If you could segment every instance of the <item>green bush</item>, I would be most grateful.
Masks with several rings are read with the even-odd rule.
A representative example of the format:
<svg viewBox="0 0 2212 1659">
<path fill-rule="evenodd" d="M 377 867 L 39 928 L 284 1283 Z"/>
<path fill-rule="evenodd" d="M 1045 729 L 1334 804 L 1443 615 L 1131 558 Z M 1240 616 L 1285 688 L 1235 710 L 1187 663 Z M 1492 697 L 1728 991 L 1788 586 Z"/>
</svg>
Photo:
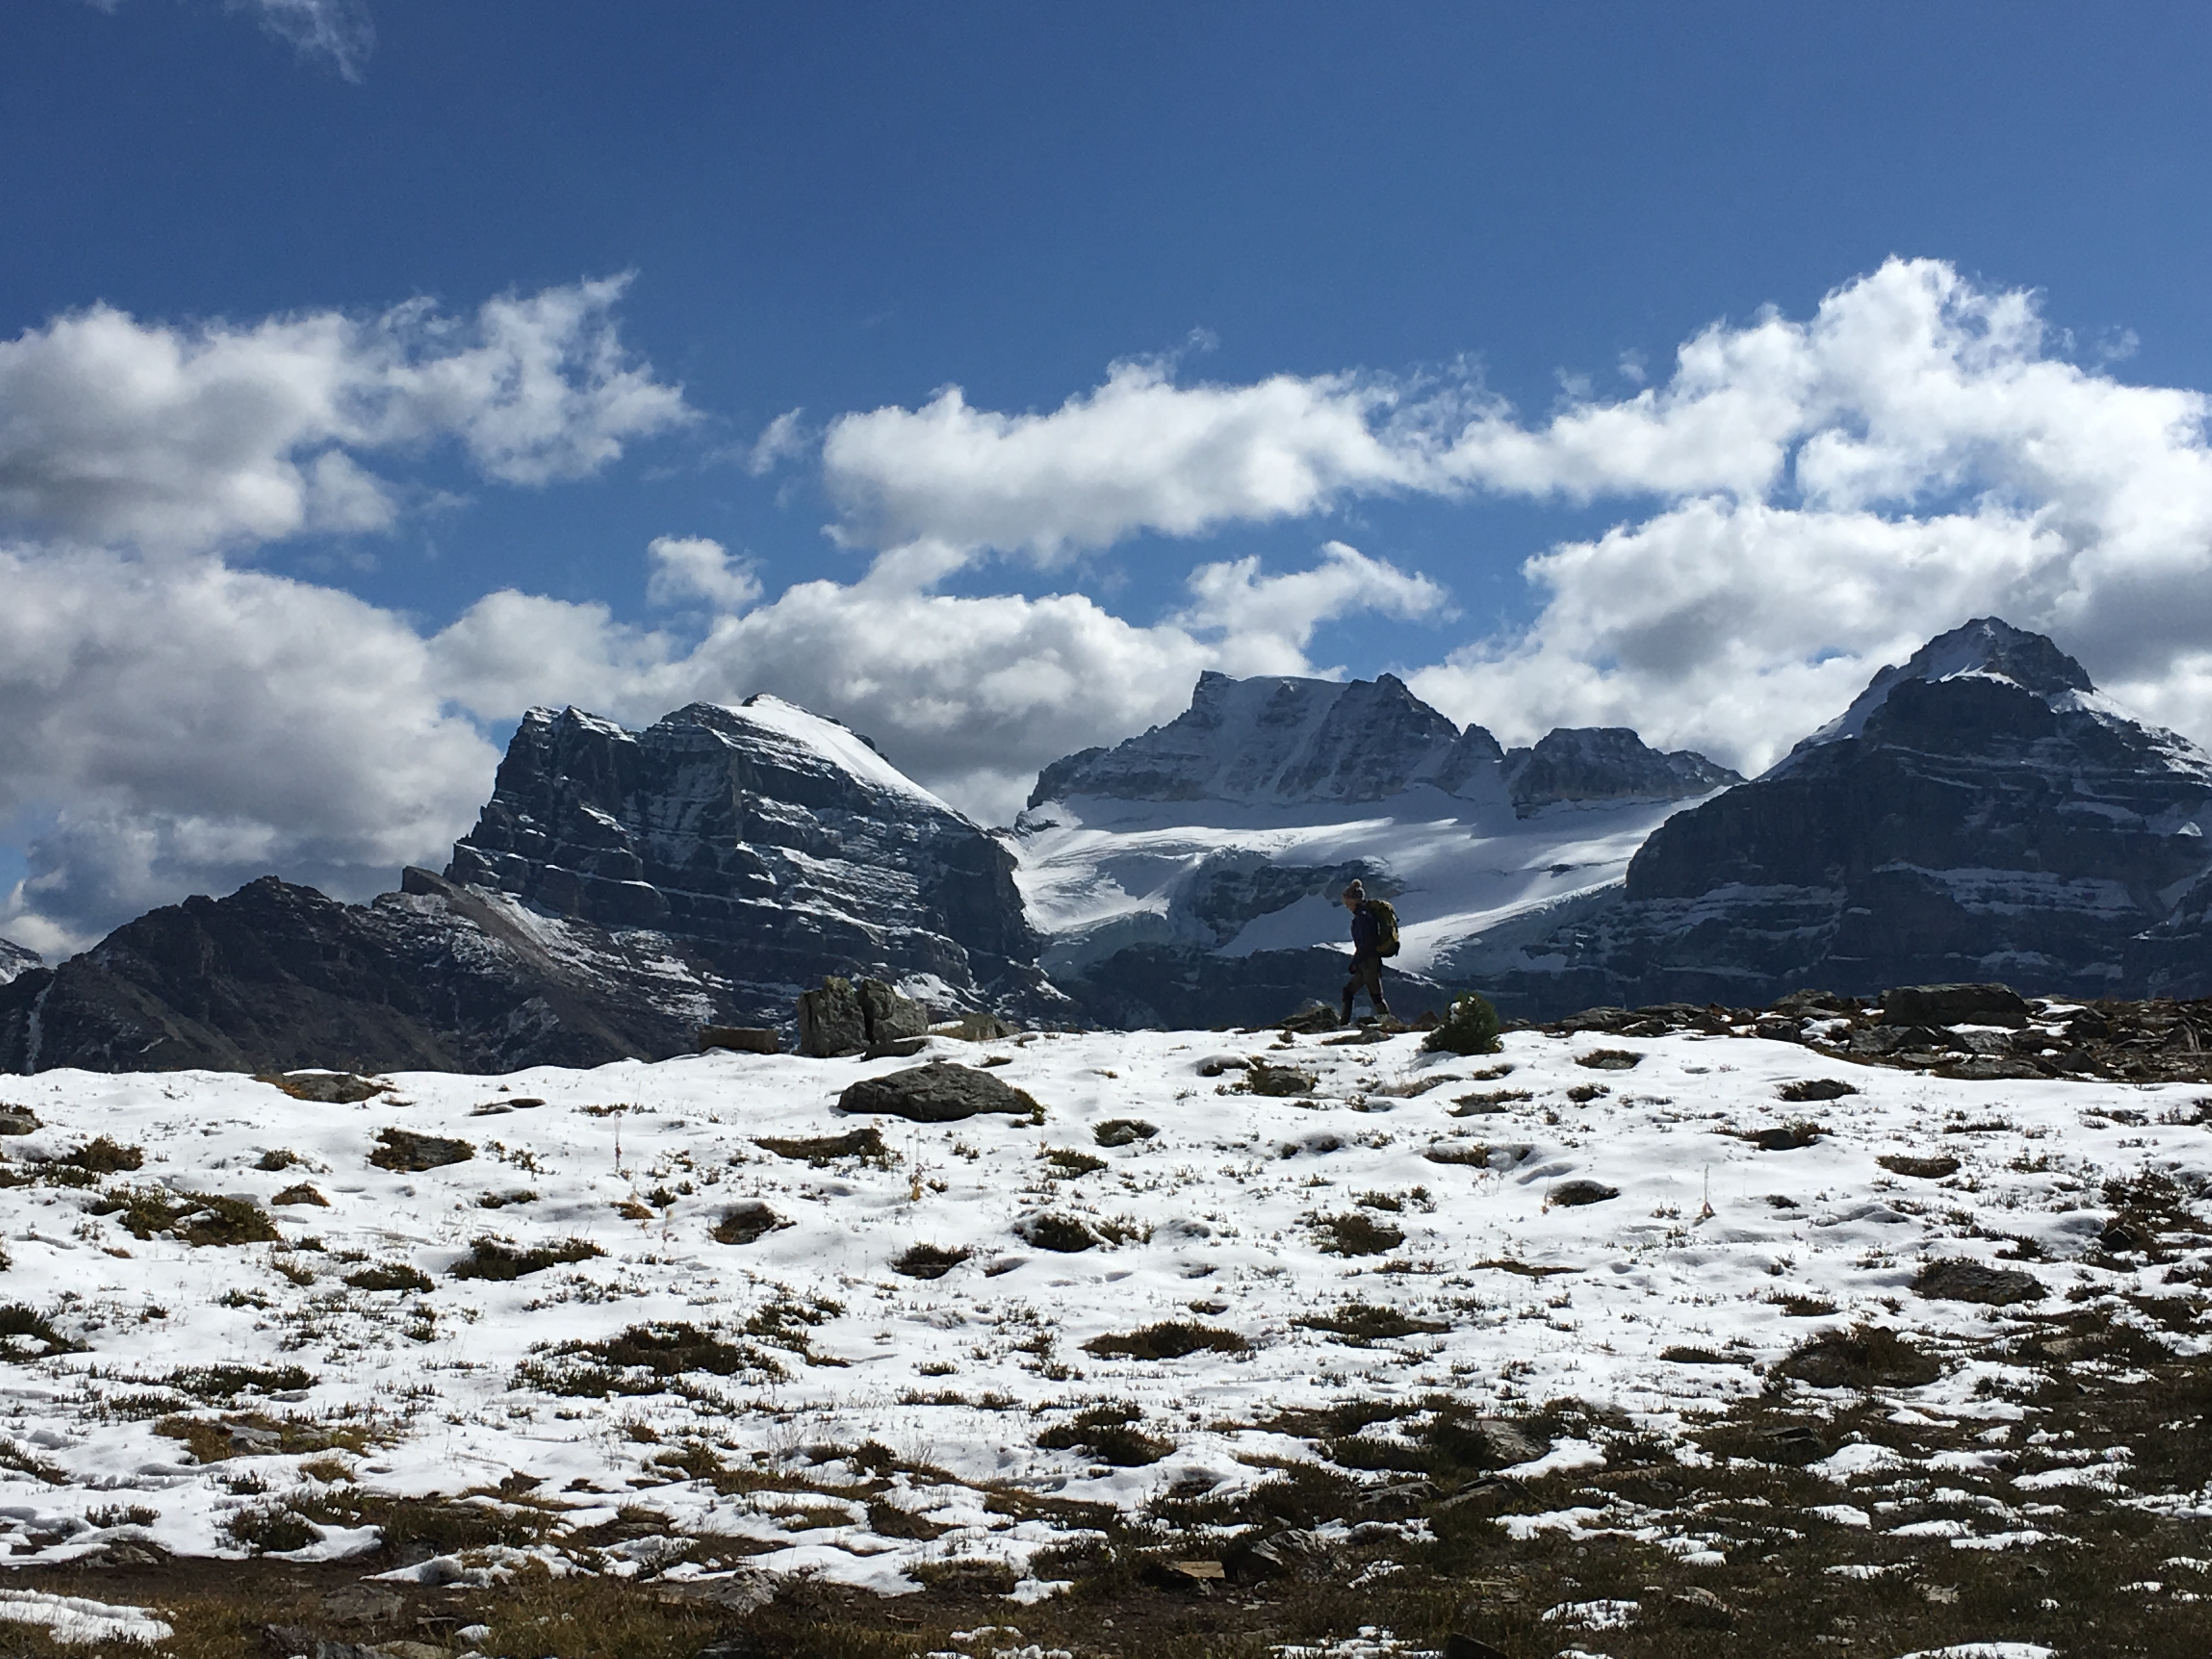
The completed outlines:
<svg viewBox="0 0 2212 1659">
<path fill-rule="evenodd" d="M 1498 1015 L 1491 1003 L 1480 994 L 1470 992 L 1456 997 L 1444 1022 L 1428 1035 L 1423 1046 L 1428 1050 L 1469 1055 L 1498 1052 L 1500 1047 Z"/>
</svg>

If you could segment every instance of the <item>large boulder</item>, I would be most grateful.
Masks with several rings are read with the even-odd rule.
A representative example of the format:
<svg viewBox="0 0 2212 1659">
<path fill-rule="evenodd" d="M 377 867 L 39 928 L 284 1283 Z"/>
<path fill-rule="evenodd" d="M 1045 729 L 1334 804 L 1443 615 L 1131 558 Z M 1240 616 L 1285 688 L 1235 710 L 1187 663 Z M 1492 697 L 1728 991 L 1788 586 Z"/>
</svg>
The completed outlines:
<svg viewBox="0 0 2212 1659">
<path fill-rule="evenodd" d="M 856 985 L 842 977 L 829 976 L 818 988 L 801 994 L 797 1010 L 800 1054 L 812 1057 L 832 1058 L 863 1054 L 928 1034 L 928 1011 L 923 1005 L 902 996 L 881 980 L 864 979 Z"/>
<path fill-rule="evenodd" d="M 842 1091 L 838 1104 L 847 1113 L 890 1115 L 919 1122 L 950 1122 L 990 1112 L 1027 1116 L 1039 1110 L 1036 1099 L 984 1071 L 940 1061 L 856 1082 Z"/>
</svg>

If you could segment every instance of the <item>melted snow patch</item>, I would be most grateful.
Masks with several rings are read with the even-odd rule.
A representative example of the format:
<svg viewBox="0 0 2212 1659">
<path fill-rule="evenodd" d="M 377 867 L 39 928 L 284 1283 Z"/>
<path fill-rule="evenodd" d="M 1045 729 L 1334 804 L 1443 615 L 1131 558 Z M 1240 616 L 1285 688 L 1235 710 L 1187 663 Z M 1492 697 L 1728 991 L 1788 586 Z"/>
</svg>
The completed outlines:
<svg viewBox="0 0 2212 1659">
<path fill-rule="evenodd" d="M 167 1639 L 173 1633 L 172 1626 L 147 1608 L 33 1591 L 0 1589 L 0 1621 L 44 1626 L 54 1642 L 75 1645 L 116 1640 L 149 1644 Z"/>
</svg>

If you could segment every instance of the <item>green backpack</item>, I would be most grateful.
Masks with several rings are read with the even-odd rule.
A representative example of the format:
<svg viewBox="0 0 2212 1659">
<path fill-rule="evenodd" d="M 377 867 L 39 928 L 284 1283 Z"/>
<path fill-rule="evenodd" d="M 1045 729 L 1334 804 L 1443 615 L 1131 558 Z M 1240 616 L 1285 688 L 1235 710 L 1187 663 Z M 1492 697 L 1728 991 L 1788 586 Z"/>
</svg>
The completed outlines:
<svg viewBox="0 0 2212 1659">
<path fill-rule="evenodd" d="M 1375 917 L 1378 928 L 1377 954 L 1387 957 L 1398 954 L 1401 944 L 1398 923 L 1395 909 L 1389 902 L 1380 898 L 1365 901 L 1369 912 Z"/>
</svg>

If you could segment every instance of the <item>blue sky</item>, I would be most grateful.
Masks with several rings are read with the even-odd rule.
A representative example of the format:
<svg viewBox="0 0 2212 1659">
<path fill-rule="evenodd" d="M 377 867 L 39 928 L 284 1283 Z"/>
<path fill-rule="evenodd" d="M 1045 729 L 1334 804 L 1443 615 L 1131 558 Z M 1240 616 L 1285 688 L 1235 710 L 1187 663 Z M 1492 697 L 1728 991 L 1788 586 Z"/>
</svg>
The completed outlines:
<svg viewBox="0 0 2212 1659">
<path fill-rule="evenodd" d="M 1879 663 L 1980 610 L 2052 630 L 2115 690 L 2198 738 L 2212 737 L 2206 614 L 2179 604 L 2208 544 L 2196 388 L 2212 384 L 2205 81 L 2212 13 L 2185 6 L 1187 6 L 580 4 L 557 0 L 18 0 L 0 65 L 0 646 L 2 877 L 20 881 L 0 930 L 63 949 L 147 904 L 274 869 L 358 896 L 463 829 L 520 707 L 570 701 L 641 721 L 685 699 L 773 690 L 847 718 L 978 817 L 1002 819 L 1043 760 L 1172 714 L 1197 671 L 1401 672 L 1448 713 L 1522 740 L 1557 723 L 1623 723 L 1753 766 L 1835 710 Z M 1702 335 L 1720 367 L 1681 379 L 1675 354 Z M 483 306 L 540 306 L 504 332 Z"/>
</svg>

